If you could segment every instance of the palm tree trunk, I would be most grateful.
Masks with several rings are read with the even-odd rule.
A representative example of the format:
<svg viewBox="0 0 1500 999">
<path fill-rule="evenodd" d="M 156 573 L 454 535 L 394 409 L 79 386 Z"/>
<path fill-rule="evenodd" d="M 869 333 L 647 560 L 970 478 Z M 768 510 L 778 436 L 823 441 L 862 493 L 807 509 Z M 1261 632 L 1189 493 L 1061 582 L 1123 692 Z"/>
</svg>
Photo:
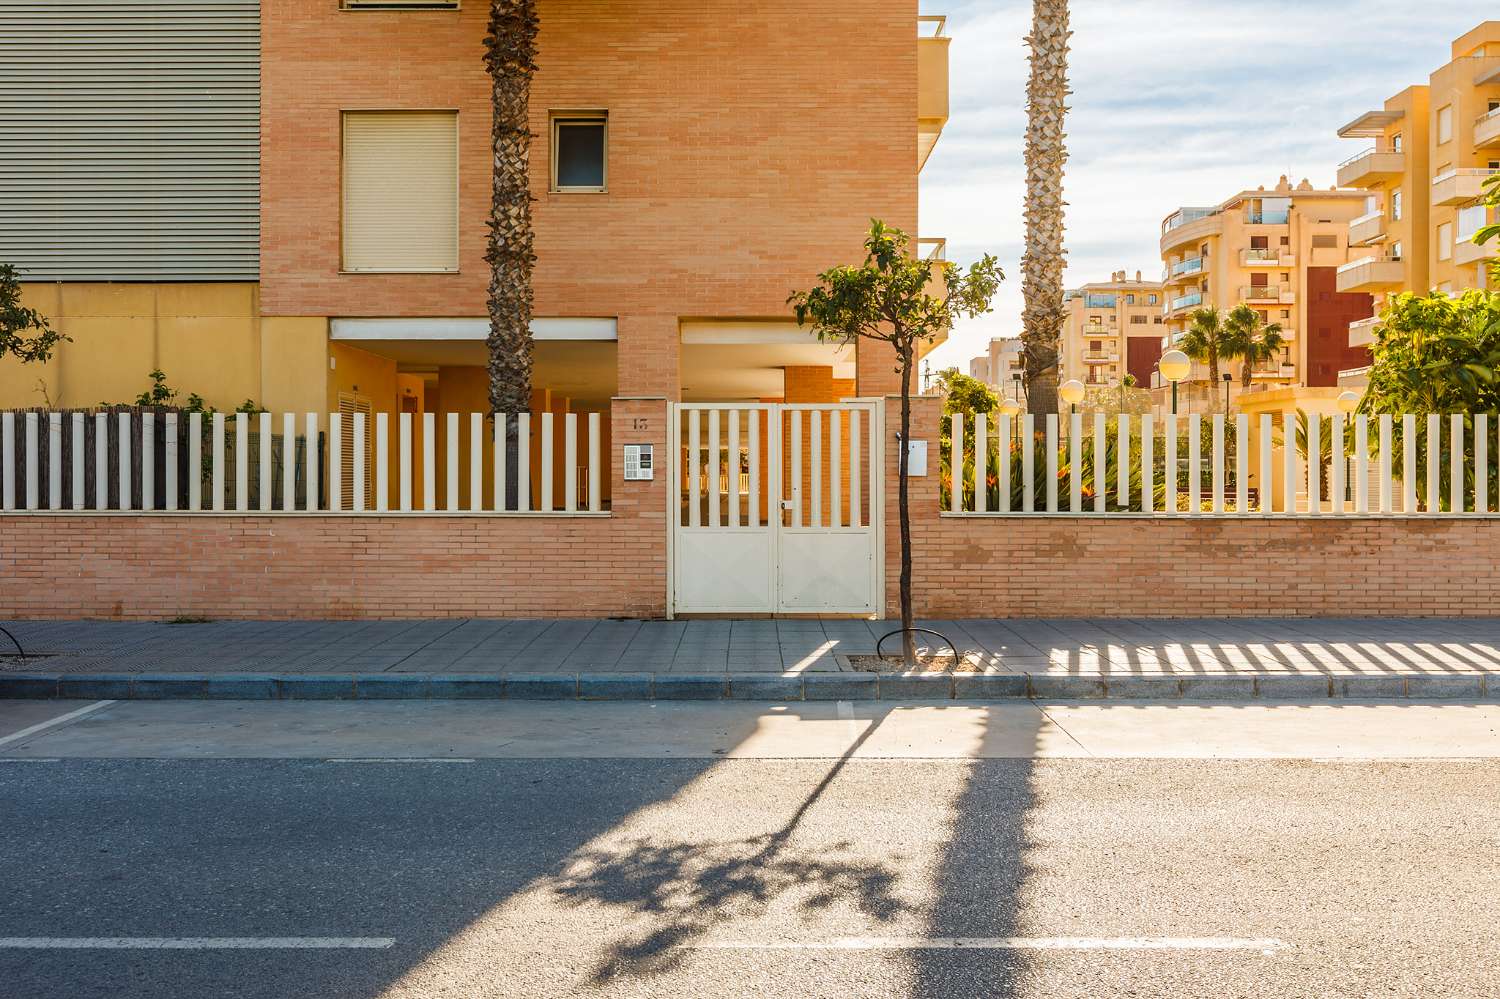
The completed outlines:
<svg viewBox="0 0 1500 999">
<path fill-rule="evenodd" d="M 916 665 L 912 602 L 912 549 L 909 504 L 909 482 L 908 465 L 910 433 L 910 389 L 913 365 L 912 348 L 909 343 L 901 353 L 901 422 L 898 459 L 898 498 L 901 559 L 899 586 L 901 613 L 903 658 L 906 668 L 911 671 Z"/>
<path fill-rule="evenodd" d="M 1026 246 L 1021 263 L 1023 275 L 1023 338 L 1028 411 L 1041 414 L 1058 412 L 1057 394 L 1059 342 L 1065 318 L 1063 297 L 1064 231 L 1063 171 L 1067 157 L 1064 128 L 1068 94 L 1067 63 L 1070 36 L 1068 0 L 1033 0 L 1033 24 L 1027 43 L 1031 50 L 1027 101 L 1028 121 L 1025 148 L 1027 187 L 1025 200 Z"/>
<path fill-rule="evenodd" d="M 530 328 L 533 302 L 532 271 L 534 261 L 529 164 L 529 94 L 535 63 L 538 22 L 534 0 L 491 0 L 483 61 L 491 79 L 492 119 L 492 198 L 485 258 L 491 269 L 486 303 L 491 324 L 487 338 L 490 408 L 496 414 L 517 414 L 530 411 L 533 344 Z M 515 508 L 519 463 L 519 435 L 513 419 L 503 429 L 506 440 L 507 508 Z"/>
</svg>

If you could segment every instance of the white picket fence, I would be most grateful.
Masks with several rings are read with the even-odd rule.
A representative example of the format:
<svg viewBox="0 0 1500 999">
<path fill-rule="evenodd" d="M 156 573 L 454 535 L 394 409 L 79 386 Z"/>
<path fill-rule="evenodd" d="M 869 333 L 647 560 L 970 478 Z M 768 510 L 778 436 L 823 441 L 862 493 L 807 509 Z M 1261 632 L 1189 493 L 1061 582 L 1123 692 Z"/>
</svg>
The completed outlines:
<svg viewBox="0 0 1500 999">
<path fill-rule="evenodd" d="M 604 507 L 601 414 L 501 414 L 492 419 L 481 413 L 367 414 L 320 414 L 128 412 L 92 413 L 0 412 L 0 511 L 105 511 L 373 513 L 501 513 L 560 514 L 599 513 Z M 504 421 L 514 421 L 520 435 L 516 483 L 508 489 Z M 580 455 L 580 418 L 585 431 Z"/>
<path fill-rule="evenodd" d="M 1083 515 L 1470 515 L 1500 512 L 1500 420 L 1489 414 L 1321 415 L 1213 415 L 1113 417 L 1100 413 L 1020 417 L 955 414 L 942 450 L 943 470 L 939 486 L 945 513 L 957 515 L 1074 514 Z M 959 490 L 952 488 L 953 454 L 962 455 Z"/>
</svg>

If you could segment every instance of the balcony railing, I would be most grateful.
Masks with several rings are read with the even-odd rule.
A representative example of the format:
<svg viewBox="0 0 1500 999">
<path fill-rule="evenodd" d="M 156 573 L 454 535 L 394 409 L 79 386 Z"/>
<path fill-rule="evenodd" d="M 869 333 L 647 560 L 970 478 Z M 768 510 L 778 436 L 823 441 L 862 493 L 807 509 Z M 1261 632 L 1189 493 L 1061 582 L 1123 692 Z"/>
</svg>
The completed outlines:
<svg viewBox="0 0 1500 999">
<path fill-rule="evenodd" d="M 1087 294 L 1085 297 L 1085 308 L 1114 308 L 1117 303 L 1117 297 L 1112 294 Z"/>
<path fill-rule="evenodd" d="M 1248 301 L 1278 301 L 1287 286 L 1278 285 L 1258 285 L 1242 286 L 1240 290 L 1240 299 Z"/>
<path fill-rule="evenodd" d="M 1116 363 L 1119 361 L 1119 355 L 1114 353 L 1106 354 L 1097 354 L 1087 353 L 1081 356 L 1085 364 L 1093 364 Z"/>
<path fill-rule="evenodd" d="M 1204 266 L 1204 257 L 1189 257 L 1171 266 L 1169 272 L 1172 277 L 1201 272 Z"/>
<path fill-rule="evenodd" d="M 1289 222 L 1289 210 L 1261 211 L 1250 210 L 1245 213 L 1244 219 L 1247 225 L 1283 225 Z"/>
<path fill-rule="evenodd" d="M 1433 178 L 1431 204 L 1436 206 L 1462 204 L 1474 201 L 1483 195 L 1483 187 L 1486 180 L 1491 177 L 1500 174 L 1500 170 L 1484 168 L 1458 168 L 1448 170 Z"/>
<path fill-rule="evenodd" d="M 1163 222 L 1162 231 L 1165 233 L 1188 223 L 1217 214 L 1219 210 L 1215 207 L 1186 207 L 1179 210 Z"/>
<path fill-rule="evenodd" d="M 1203 301 L 1203 295 L 1199 292 L 1195 292 L 1171 300 L 1169 304 L 1169 311 L 1174 312 L 1184 308 L 1192 307 L 1201 305 Z"/>
<path fill-rule="evenodd" d="M 942 261 L 946 260 L 946 238 L 917 238 L 917 254 L 919 259 L 925 260 Z"/>
<path fill-rule="evenodd" d="M 945 36 L 946 17 L 941 15 L 922 15 L 917 18 L 918 37 L 937 38 Z"/>
<path fill-rule="evenodd" d="M 1113 335 L 1113 330 L 1103 324 L 1089 323 L 1083 325 L 1083 334 L 1088 335 L 1096 336 L 1103 335 Z"/>
<path fill-rule="evenodd" d="M 1281 264 L 1283 251 L 1278 248 L 1247 248 L 1241 252 L 1242 263 L 1247 265 L 1266 264 Z"/>
</svg>

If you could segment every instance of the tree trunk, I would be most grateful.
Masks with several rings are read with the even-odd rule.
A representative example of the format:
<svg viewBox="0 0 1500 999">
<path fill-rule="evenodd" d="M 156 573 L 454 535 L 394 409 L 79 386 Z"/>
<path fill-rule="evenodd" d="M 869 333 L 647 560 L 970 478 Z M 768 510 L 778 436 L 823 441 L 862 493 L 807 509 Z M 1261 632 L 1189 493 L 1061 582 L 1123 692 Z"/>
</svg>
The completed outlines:
<svg viewBox="0 0 1500 999">
<path fill-rule="evenodd" d="M 908 468 L 910 433 L 910 389 L 913 363 L 911 346 L 907 346 L 901 353 L 901 422 L 898 459 L 898 496 L 901 561 L 899 588 L 900 593 L 903 659 L 907 669 L 914 669 L 916 665 L 912 604 L 912 553 L 909 502 L 909 483 Z"/>
<path fill-rule="evenodd" d="M 534 0 L 492 0 L 483 61 L 491 79 L 492 119 L 492 198 L 485 258 L 491 269 L 487 297 L 490 327 L 487 339 L 490 408 L 496 414 L 517 414 L 530 411 L 533 344 L 530 328 L 533 300 L 531 276 L 534 262 L 529 165 L 529 94 L 535 63 L 538 22 Z M 516 509 L 519 463 L 519 438 L 513 419 L 506 422 L 507 508 Z"/>
<path fill-rule="evenodd" d="M 1033 24 L 1027 43 L 1031 50 L 1027 101 L 1028 121 L 1025 146 L 1027 185 L 1025 200 L 1026 244 L 1022 260 L 1024 309 L 1022 332 L 1028 411 L 1041 415 L 1058 412 L 1057 387 L 1059 342 L 1065 318 L 1063 295 L 1064 229 L 1063 172 L 1067 157 L 1064 128 L 1068 94 L 1069 6 L 1067 0 L 1033 0 Z"/>
</svg>

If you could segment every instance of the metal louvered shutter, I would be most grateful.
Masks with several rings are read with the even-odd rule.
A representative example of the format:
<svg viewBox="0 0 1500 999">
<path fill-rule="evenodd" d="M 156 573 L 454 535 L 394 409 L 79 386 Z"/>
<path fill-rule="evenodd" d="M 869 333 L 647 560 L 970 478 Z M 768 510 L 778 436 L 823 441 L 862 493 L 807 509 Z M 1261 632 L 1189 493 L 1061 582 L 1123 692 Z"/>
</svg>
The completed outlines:
<svg viewBox="0 0 1500 999">
<path fill-rule="evenodd" d="M 29 280 L 256 280 L 259 267 L 259 0 L 0 0 L 0 262 L 15 263 Z"/>
<path fill-rule="evenodd" d="M 346 271 L 385 272 L 450 272 L 458 270 L 457 209 L 457 114 L 453 112 L 346 112 L 343 116 L 343 266 Z"/>
</svg>

